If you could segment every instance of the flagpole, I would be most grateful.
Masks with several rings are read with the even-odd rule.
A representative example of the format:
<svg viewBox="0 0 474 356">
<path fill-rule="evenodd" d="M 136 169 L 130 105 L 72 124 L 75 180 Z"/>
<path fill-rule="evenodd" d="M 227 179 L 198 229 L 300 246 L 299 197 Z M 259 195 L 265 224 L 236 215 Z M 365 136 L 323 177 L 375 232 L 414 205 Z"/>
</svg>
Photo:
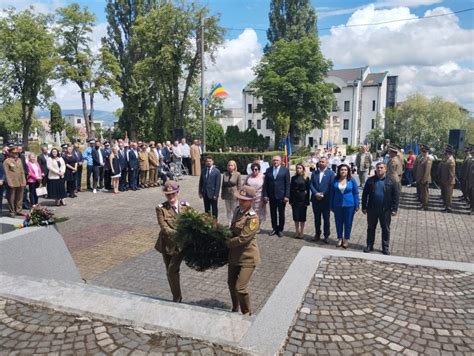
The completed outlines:
<svg viewBox="0 0 474 356">
<path fill-rule="evenodd" d="M 204 64 L 204 47 L 205 49 L 204 42 L 204 17 L 201 17 L 201 39 L 200 43 L 201 49 L 200 48 L 201 56 L 201 108 L 202 130 L 202 151 L 206 153 L 206 128 L 205 107 L 205 102 L 204 87 L 205 83 L 204 76 L 205 65 Z"/>
</svg>

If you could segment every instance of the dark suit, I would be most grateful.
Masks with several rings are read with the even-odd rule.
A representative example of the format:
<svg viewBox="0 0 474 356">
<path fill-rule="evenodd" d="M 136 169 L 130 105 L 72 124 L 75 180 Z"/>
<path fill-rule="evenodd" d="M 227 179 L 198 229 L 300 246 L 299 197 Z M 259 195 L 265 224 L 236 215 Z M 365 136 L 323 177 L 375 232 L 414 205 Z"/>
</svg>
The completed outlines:
<svg viewBox="0 0 474 356">
<path fill-rule="evenodd" d="M 127 176 L 128 172 L 127 149 L 123 148 L 124 149 L 119 149 L 118 152 L 119 164 L 122 169 L 121 170 L 121 175 L 119 183 L 119 190 L 123 191 L 127 189 Z"/>
<path fill-rule="evenodd" d="M 274 167 L 269 167 L 265 173 L 264 182 L 262 192 L 262 196 L 268 198 L 269 200 L 272 228 L 276 233 L 283 232 L 285 221 L 285 211 L 286 203 L 284 202 L 284 198 L 290 198 L 290 176 L 289 171 L 286 167 L 280 166 L 276 179 L 274 176 Z"/>
<path fill-rule="evenodd" d="M 75 188 L 77 191 L 81 191 L 82 178 L 83 164 L 84 159 L 80 150 L 76 149 L 73 150 L 73 156 L 75 157 L 77 164 L 78 162 L 77 168 L 75 184 Z"/>
<path fill-rule="evenodd" d="M 312 173 L 310 185 L 311 195 L 311 199 L 313 211 L 316 235 L 315 236 L 318 240 L 321 234 L 321 215 L 324 222 L 324 237 L 327 242 L 330 234 L 330 214 L 331 188 L 335 175 L 331 169 L 327 168 L 321 173 L 320 170 L 316 170 Z M 320 200 L 316 199 L 316 193 L 321 193 L 325 196 Z M 323 174 L 322 178 L 320 183 L 321 174 Z"/>
<path fill-rule="evenodd" d="M 43 175 L 42 184 L 44 186 L 48 185 L 47 184 L 47 180 L 49 169 L 48 171 L 47 164 L 47 160 L 49 156 L 50 155 L 42 153 L 38 155 L 37 160 L 39 164 Z"/>
<path fill-rule="evenodd" d="M 205 213 L 211 213 L 217 220 L 218 213 L 217 208 L 217 202 L 218 200 L 221 182 L 221 175 L 219 170 L 214 166 L 212 166 L 210 172 L 208 167 L 205 167 L 201 174 L 199 182 L 199 192 L 202 196 L 204 201 Z"/>
<path fill-rule="evenodd" d="M 129 188 L 133 190 L 137 190 L 137 181 L 139 166 L 138 156 L 138 152 L 132 149 L 127 150 L 128 172 L 128 176 Z"/>
<path fill-rule="evenodd" d="M 105 160 L 104 171 L 104 183 L 105 189 L 110 190 L 112 189 L 111 180 L 111 169 L 110 162 L 109 157 L 110 159 L 111 149 L 109 148 L 104 148 L 105 155 L 104 160 Z"/>
<path fill-rule="evenodd" d="M 102 163 L 105 164 L 105 151 L 101 148 L 94 148 L 92 149 L 93 171 L 93 188 L 95 189 L 99 188 L 99 189 L 103 188 L 103 170 L 104 166 L 100 164 L 100 160 L 99 151 L 102 156 Z"/>
<path fill-rule="evenodd" d="M 364 188 L 362 196 L 362 209 L 367 212 L 367 220 L 368 224 L 367 231 L 367 247 L 372 249 L 374 244 L 376 227 L 378 222 L 380 221 L 382 232 L 382 247 L 384 254 L 389 252 L 390 231 L 391 214 L 397 212 L 399 203 L 399 184 L 386 175 L 384 180 L 383 201 L 381 206 L 375 203 L 375 185 L 380 180 L 376 174 L 368 179 Z"/>
</svg>

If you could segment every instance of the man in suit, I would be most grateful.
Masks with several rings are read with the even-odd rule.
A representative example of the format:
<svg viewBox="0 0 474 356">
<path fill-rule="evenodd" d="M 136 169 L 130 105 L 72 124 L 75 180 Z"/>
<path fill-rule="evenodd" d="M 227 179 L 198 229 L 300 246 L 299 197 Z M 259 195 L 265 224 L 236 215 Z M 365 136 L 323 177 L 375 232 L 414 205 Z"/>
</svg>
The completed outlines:
<svg viewBox="0 0 474 356">
<path fill-rule="evenodd" d="M 104 173 L 104 186 L 105 190 L 110 190 L 112 189 L 111 180 L 111 174 L 110 157 L 111 151 L 110 144 L 107 140 L 105 141 L 104 142 L 104 148 L 103 150 L 105 155 L 104 160 L 105 158 Z"/>
<path fill-rule="evenodd" d="M 366 253 L 373 251 L 373 247 L 375 239 L 375 233 L 378 222 L 380 222 L 382 233 L 382 252 L 386 255 L 390 254 L 389 250 L 391 217 L 396 215 L 398 210 L 400 192 L 398 183 L 394 181 L 391 177 L 386 174 L 386 167 L 383 162 L 379 162 L 376 166 L 376 174 L 368 179 L 364 188 L 362 198 L 362 210 L 363 214 L 367 214 L 367 246 L 362 250 Z"/>
<path fill-rule="evenodd" d="M 290 194 L 290 176 L 288 168 L 281 166 L 281 156 L 274 156 L 272 159 L 273 166 L 266 170 L 262 192 L 262 196 L 265 202 L 269 201 L 272 227 L 272 231 L 269 236 L 277 235 L 282 238 L 283 232 L 285 221 L 285 211 L 286 203 L 288 203 Z"/>
<path fill-rule="evenodd" d="M 97 188 L 101 189 L 99 185 L 101 177 L 103 180 L 103 171 L 105 164 L 105 153 L 101 146 L 99 141 L 94 141 L 95 145 L 91 152 L 92 159 L 93 163 L 93 193 L 97 193 Z"/>
<path fill-rule="evenodd" d="M 419 164 L 419 168 L 417 168 L 417 174 L 419 178 L 416 183 L 420 185 L 420 198 L 423 210 L 428 210 L 429 192 L 429 186 L 432 181 L 431 175 L 432 161 L 428 154 L 429 150 L 428 146 L 424 145 L 421 145 L 422 156 Z"/>
<path fill-rule="evenodd" d="M 119 149 L 118 151 L 118 155 L 120 167 L 122 167 L 120 179 L 119 184 L 119 191 L 123 191 L 127 190 L 127 179 L 128 169 L 127 164 L 128 166 L 127 157 L 127 150 L 122 139 L 119 139 L 118 142 Z"/>
<path fill-rule="evenodd" d="M 76 160 L 77 164 L 76 180 L 75 185 L 75 190 L 78 192 L 82 191 L 81 190 L 82 179 L 83 163 L 84 159 L 82 154 L 80 150 L 80 143 L 81 142 L 77 141 L 74 143 L 74 147 L 73 154 Z"/>
<path fill-rule="evenodd" d="M 44 143 L 41 147 L 41 153 L 38 155 L 37 160 L 40 166 L 42 173 L 43 177 L 42 181 L 42 185 L 45 186 L 47 185 L 48 170 L 47 165 L 48 157 L 49 159 L 48 146 Z"/>
<path fill-rule="evenodd" d="M 137 190 L 137 181 L 139 166 L 137 146 L 138 145 L 134 142 L 131 143 L 131 148 L 127 152 L 128 172 L 128 176 L 129 188 L 135 191 Z"/>
<path fill-rule="evenodd" d="M 324 222 L 324 242 L 329 243 L 330 227 L 330 196 L 331 188 L 335 175 L 333 171 L 327 168 L 328 164 L 328 160 L 327 157 L 322 157 L 319 161 L 319 168 L 312 173 L 310 186 L 311 194 L 311 199 L 313 211 L 315 227 L 315 235 L 313 239 L 315 241 L 319 240 L 321 236 L 321 215 Z"/>
<path fill-rule="evenodd" d="M 455 175 L 456 164 L 455 160 L 453 156 L 454 152 L 454 148 L 450 145 L 447 145 L 445 149 L 444 155 L 444 159 L 440 163 L 438 167 L 438 174 L 441 191 L 441 195 L 446 212 L 452 212 L 452 199 L 453 191 L 456 181 L 456 173 Z"/>
<path fill-rule="evenodd" d="M 214 165 L 213 157 L 209 156 L 206 159 L 206 166 L 202 173 L 200 177 L 199 184 L 199 196 L 204 202 L 205 213 L 211 213 L 217 220 L 218 212 L 218 200 L 221 182 L 221 177 L 220 172 Z"/>
</svg>

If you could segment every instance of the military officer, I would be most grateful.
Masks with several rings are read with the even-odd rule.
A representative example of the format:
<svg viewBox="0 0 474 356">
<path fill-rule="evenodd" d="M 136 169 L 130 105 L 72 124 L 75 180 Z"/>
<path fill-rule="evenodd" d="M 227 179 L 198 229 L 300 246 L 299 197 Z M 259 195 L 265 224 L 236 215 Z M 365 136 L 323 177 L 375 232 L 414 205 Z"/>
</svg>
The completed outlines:
<svg viewBox="0 0 474 356">
<path fill-rule="evenodd" d="M 250 300 L 248 288 L 249 281 L 255 268 L 260 262 L 260 254 L 256 239 L 256 234 L 259 229 L 259 221 L 258 216 L 252 208 L 252 202 L 256 197 L 256 192 L 254 188 L 249 186 L 243 186 L 241 190 L 234 193 L 239 202 L 239 206 L 234 213 L 231 225 L 232 238 L 228 241 L 229 253 L 228 280 L 228 284 L 232 302 L 232 311 L 236 312 L 240 309 L 244 315 L 251 315 Z"/>
<path fill-rule="evenodd" d="M 3 163 L 4 173 L 7 185 L 7 197 L 10 217 L 15 217 L 15 215 L 22 215 L 22 205 L 24 190 L 26 183 L 25 173 L 22 161 L 19 155 L 18 147 L 13 146 L 9 146 L 8 153 L 8 158 L 4 159 Z"/>
<path fill-rule="evenodd" d="M 432 161 L 428 154 L 429 150 L 428 146 L 422 144 L 421 147 L 422 156 L 419 163 L 419 167 L 417 169 L 417 173 L 418 177 L 417 182 L 420 186 L 420 198 L 423 210 L 428 210 L 429 190 L 429 186 L 432 181 L 431 175 Z"/>
<path fill-rule="evenodd" d="M 166 197 L 166 201 L 156 207 L 156 213 L 160 230 L 159 236 L 154 248 L 162 253 L 163 258 L 166 268 L 167 277 L 173 297 L 174 302 L 181 302 L 182 298 L 180 284 L 180 265 L 183 259 L 183 255 L 173 240 L 176 233 L 176 224 L 177 216 L 189 208 L 189 204 L 184 201 L 178 202 L 179 186 L 176 181 L 168 180 L 163 187 L 163 192 Z"/>
<path fill-rule="evenodd" d="M 444 152 L 444 158 L 440 163 L 438 167 L 438 174 L 441 191 L 441 195 L 446 212 L 452 212 L 452 196 L 456 178 L 455 171 L 456 165 L 454 157 L 453 158 L 454 150 L 451 145 L 447 145 Z"/>
<path fill-rule="evenodd" d="M 388 151 L 390 159 L 387 165 L 387 174 L 392 180 L 392 181 L 396 183 L 398 187 L 398 190 L 401 194 L 401 177 L 403 173 L 403 163 L 401 160 L 399 155 L 400 149 L 397 145 L 390 145 Z"/>
<path fill-rule="evenodd" d="M 140 188 L 147 188 L 149 187 L 147 179 L 148 173 L 150 168 L 149 159 L 149 155 L 147 151 L 148 146 L 146 144 L 142 144 L 140 152 L 138 153 L 138 157 L 140 173 Z"/>
</svg>

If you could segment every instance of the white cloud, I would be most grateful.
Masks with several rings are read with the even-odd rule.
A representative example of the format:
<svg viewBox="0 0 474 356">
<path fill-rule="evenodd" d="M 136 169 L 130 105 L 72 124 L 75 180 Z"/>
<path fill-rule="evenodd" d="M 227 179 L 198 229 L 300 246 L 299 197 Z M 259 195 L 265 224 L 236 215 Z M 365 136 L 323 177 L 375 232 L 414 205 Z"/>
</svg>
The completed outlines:
<svg viewBox="0 0 474 356">
<path fill-rule="evenodd" d="M 15 9 L 19 10 L 23 10 L 28 8 L 33 7 L 35 12 L 42 13 L 49 13 L 53 12 L 60 7 L 65 6 L 64 0 L 49 0 L 39 1 L 35 2 L 30 0 L 18 0 L 14 1 L 8 0 L 0 0 L 0 8 L 3 9 L 11 7 L 17 8 Z"/>
<path fill-rule="evenodd" d="M 329 35 L 321 37 L 323 54 L 332 60 L 337 68 L 369 65 L 374 70 L 389 70 L 391 74 L 399 75 L 399 98 L 403 99 L 406 95 L 419 91 L 429 96 L 440 95 L 455 101 L 474 112 L 473 90 L 474 86 L 474 72 L 472 68 L 472 55 L 474 51 L 474 30 L 461 28 L 457 15 L 451 15 L 420 20 L 393 22 L 384 25 L 353 27 L 337 26 L 332 28 Z M 382 22 L 408 18 L 413 19 L 417 18 L 408 7 L 398 7 L 390 9 L 378 9 L 372 4 L 354 12 L 345 25 L 353 25 Z M 426 11 L 423 17 L 442 14 L 451 13 L 451 9 L 439 7 Z"/>
<path fill-rule="evenodd" d="M 216 64 L 208 66 L 205 78 L 208 86 L 212 82 L 220 82 L 230 95 L 225 101 L 225 107 L 241 107 L 241 102 L 242 90 L 248 82 L 254 78 L 253 67 L 259 62 L 263 52 L 262 46 L 258 41 L 257 34 L 253 29 L 247 28 L 235 39 L 226 40 L 222 47 L 219 48 L 216 55 Z"/>
</svg>

